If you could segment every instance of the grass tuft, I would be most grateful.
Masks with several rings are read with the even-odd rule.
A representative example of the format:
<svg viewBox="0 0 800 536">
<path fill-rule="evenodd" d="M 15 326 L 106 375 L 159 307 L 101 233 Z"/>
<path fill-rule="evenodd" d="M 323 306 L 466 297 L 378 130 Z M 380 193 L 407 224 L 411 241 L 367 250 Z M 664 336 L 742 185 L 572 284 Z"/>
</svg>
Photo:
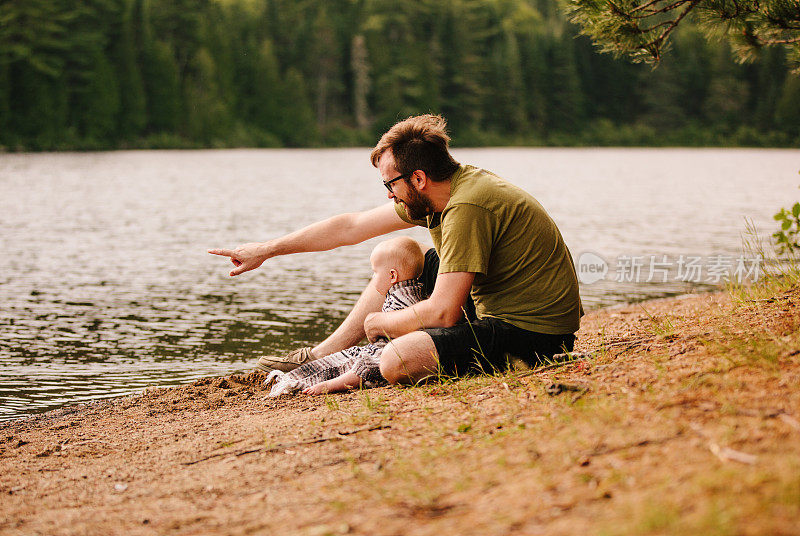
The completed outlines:
<svg viewBox="0 0 800 536">
<path fill-rule="evenodd" d="M 752 259 L 761 259 L 762 272 L 756 281 L 749 283 L 745 281 L 729 281 L 727 285 L 728 292 L 733 300 L 740 304 L 748 304 L 753 302 L 772 301 L 778 296 L 800 286 L 800 259 L 793 254 L 781 255 L 772 247 L 767 247 L 757 231 L 751 220 L 745 220 L 746 229 L 742 236 L 742 244 L 743 256 Z"/>
</svg>

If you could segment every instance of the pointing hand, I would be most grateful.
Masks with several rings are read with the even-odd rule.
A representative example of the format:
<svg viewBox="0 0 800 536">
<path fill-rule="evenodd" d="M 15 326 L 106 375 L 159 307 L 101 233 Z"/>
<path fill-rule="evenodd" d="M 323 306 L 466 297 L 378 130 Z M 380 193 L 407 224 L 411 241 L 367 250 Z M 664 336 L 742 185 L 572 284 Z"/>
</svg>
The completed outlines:
<svg viewBox="0 0 800 536">
<path fill-rule="evenodd" d="M 269 255 L 263 252 L 264 244 L 258 243 L 250 243 L 241 245 L 234 249 L 209 249 L 208 253 L 216 255 L 225 256 L 229 257 L 236 268 L 230 272 L 230 276 L 235 276 L 259 267 L 265 260 L 269 258 Z"/>
</svg>

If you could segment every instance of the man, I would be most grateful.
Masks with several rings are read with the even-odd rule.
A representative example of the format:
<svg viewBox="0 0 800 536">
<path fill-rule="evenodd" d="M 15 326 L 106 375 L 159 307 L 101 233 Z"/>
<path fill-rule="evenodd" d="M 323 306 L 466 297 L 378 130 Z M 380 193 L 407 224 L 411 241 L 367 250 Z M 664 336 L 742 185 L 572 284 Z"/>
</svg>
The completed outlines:
<svg viewBox="0 0 800 536">
<path fill-rule="evenodd" d="M 379 313 L 382 297 L 368 286 L 343 324 L 318 346 L 297 351 L 284 358 L 261 358 L 261 367 L 289 369 L 358 343 L 365 336 L 371 340 L 384 335 L 392 341 L 381 353 L 380 371 L 390 383 L 413 383 L 438 374 L 456 376 L 476 371 L 504 370 L 512 357 L 534 364 L 558 352 L 571 351 L 583 312 L 573 260 L 554 222 L 531 195 L 484 170 L 456 162 L 450 154 L 445 120 L 441 116 L 423 115 L 402 120 L 385 133 L 370 155 L 373 164 L 379 171 L 392 203 L 364 212 L 336 216 L 268 242 L 246 244 L 233 250 L 217 249 L 208 252 L 229 257 L 235 266 L 231 277 L 256 268 L 271 257 L 293 253 L 326 250 L 363 241 L 390 232 L 421 225 L 428 227 L 438 255 L 426 256 L 426 270 L 437 272 L 430 297 L 404 310 Z M 478 318 L 470 321 L 463 320 L 463 309 L 471 294 Z"/>
</svg>

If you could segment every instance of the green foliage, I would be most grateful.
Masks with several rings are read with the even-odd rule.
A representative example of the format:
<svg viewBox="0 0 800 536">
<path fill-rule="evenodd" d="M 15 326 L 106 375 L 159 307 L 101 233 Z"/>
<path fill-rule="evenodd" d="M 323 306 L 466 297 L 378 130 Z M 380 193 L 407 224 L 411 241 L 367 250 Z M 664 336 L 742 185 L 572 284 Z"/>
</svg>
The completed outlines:
<svg viewBox="0 0 800 536">
<path fill-rule="evenodd" d="M 574 133 L 580 129 L 584 118 L 584 96 L 581 89 L 575 54 L 574 41 L 570 35 L 564 34 L 552 40 L 550 48 L 551 68 L 549 74 L 549 86 L 548 129 L 556 131 L 561 131 Z"/>
<path fill-rule="evenodd" d="M 710 31 L 700 16 L 682 21 L 682 31 L 671 40 L 672 51 L 659 70 L 598 54 L 559 10 L 563 0 L 423 0 L 399 3 L 379 0 L 18 0 L 0 2 L 0 146 L 13 150 L 34 149 L 141 147 L 368 145 L 393 122 L 409 115 L 433 111 L 447 116 L 456 144 L 619 145 L 741 144 L 763 146 L 800 144 L 800 81 L 786 74 L 793 47 L 765 49 L 762 59 L 745 68 L 734 61 L 740 46 L 706 42 L 702 31 Z M 794 0 L 782 8 L 774 0 L 760 11 L 782 20 L 792 19 Z M 606 1 L 580 0 L 609 26 Z M 696 2 L 695 11 L 729 9 L 721 0 L 686 0 Z M 753 34 L 767 40 L 754 14 Z M 639 40 L 629 21 L 627 28 L 629 44 Z M 623 10 L 642 0 L 623 0 L 618 6 Z M 662 5 L 658 1 L 638 5 L 643 10 Z"/>
<path fill-rule="evenodd" d="M 790 75 L 786 79 L 781 92 L 781 95 L 776 105 L 775 112 L 775 119 L 778 127 L 794 136 L 800 136 L 800 75 Z"/>
<path fill-rule="evenodd" d="M 780 254 L 788 253 L 793 256 L 800 252 L 800 201 L 793 205 L 791 209 L 783 208 L 774 215 L 774 219 L 779 223 L 779 228 L 772 236 Z"/>
<path fill-rule="evenodd" d="M 104 54 L 98 51 L 93 58 L 93 67 L 87 74 L 87 79 L 85 84 L 76 95 L 73 110 L 76 115 L 76 122 L 79 128 L 79 133 L 87 139 L 95 141 L 107 139 L 116 133 L 117 122 L 120 105 L 120 93 L 115 72 Z"/>
<path fill-rule="evenodd" d="M 219 91 L 216 66 L 213 58 L 208 50 L 203 48 L 196 53 L 189 66 L 191 72 L 186 81 L 185 101 L 187 106 L 187 130 L 190 138 L 197 140 L 206 145 L 216 145 L 230 129 L 230 116 Z"/>
<path fill-rule="evenodd" d="M 743 61 L 756 59 L 764 47 L 785 47 L 799 70 L 800 68 L 800 0 L 617 0 L 613 2 L 605 0 L 569 0 L 569 12 L 573 21 L 581 25 L 584 33 L 589 36 L 606 51 L 619 55 L 629 55 L 636 61 L 658 62 L 668 45 L 669 38 L 678 25 L 694 17 L 709 38 L 723 38 L 732 46 L 737 57 Z"/>
<path fill-rule="evenodd" d="M 0 3 L 0 57 L 3 63 L 20 63 L 33 70 L 49 76 L 56 76 L 62 71 L 69 48 L 68 25 L 74 14 L 63 1 L 41 0 L 26 0 Z"/>
<path fill-rule="evenodd" d="M 290 146 L 313 146 L 317 141 L 318 137 L 316 124 L 314 120 L 314 111 L 310 104 L 305 82 L 302 75 L 297 69 L 291 68 L 287 73 L 282 89 L 279 94 L 279 103 L 283 128 L 280 133 L 283 140 Z"/>
<path fill-rule="evenodd" d="M 10 144 L 17 144 L 40 150 L 54 149 L 58 142 L 64 139 L 68 121 L 68 97 L 65 83 L 59 78 L 53 79 L 26 62 L 16 62 L 9 65 L 9 78 L 14 81 L 9 90 L 9 102 L 12 103 L 8 121 L 10 138 Z"/>
<path fill-rule="evenodd" d="M 9 80 L 9 74 L 7 65 L 0 64 L 0 150 L 13 141 L 9 129 L 10 104 L 9 97 L 9 89 L 10 85 Z"/>
<path fill-rule="evenodd" d="M 244 95 L 243 106 L 247 111 L 253 125 L 262 131 L 271 133 L 279 139 L 285 134 L 282 129 L 286 123 L 283 118 L 284 110 L 280 101 L 280 95 L 284 89 L 277 58 L 275 57 L 273 45 L 270 41 L 264 41 L 258 49 L 253 52 L 252 56 L 255 60 L 253 67 L 252 85 Z"/>
<path fill-rule="evenodd" d="M 118 132 L 121 138 L 134 138 L 140 135 L 146 126 L 147 115 L 146 98 L 138 56 L 135 18 L 140 14 L 137 9 L 137 2 L 133 0 L 125 0 L 121 14 L 117 35 L 112 34 L 112 48 L 110 54 L 113 62 L 117 69 L 117 78 L 120 91 L 119 98 L 120 102 L 119 113 Z"/>
<path fill-rule="evenodd" d="M 156 41 L 148 45 L 143 53 L 144 60 L 143 71 L 148 113 L 148 130 L 154 132 L 166 131 L 175 132 L 181 123 L 182 101 L 178 68 L 171 46 L 166 42 Z"/>
</svg>

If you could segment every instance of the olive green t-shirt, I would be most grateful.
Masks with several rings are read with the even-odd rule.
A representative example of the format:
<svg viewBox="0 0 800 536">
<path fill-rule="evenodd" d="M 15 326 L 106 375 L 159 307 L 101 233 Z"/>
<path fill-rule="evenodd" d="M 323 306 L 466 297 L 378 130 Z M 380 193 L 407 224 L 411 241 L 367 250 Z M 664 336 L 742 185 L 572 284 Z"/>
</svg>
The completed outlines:
<svg viewBox="0 0 800 536">
<path fill-rule="evenodd" d="M 583 314 L 574 264 L 570 253 L 555 223 L 533 196 L 487 171 L 468 165 L 461 165 L 450 179 L 450 199 L 443 211 L 423 220 L 410 220 L 402 204 L 395 205 L 398 215 L 406 222 L 428 227 L 440 260 L 439 273 L 456 272 L 476 272 L 471 292 L 478 317 L 495 317 L 527 330 L 549 334 L 569 334 L 577 331 Z"/>
</svg>

